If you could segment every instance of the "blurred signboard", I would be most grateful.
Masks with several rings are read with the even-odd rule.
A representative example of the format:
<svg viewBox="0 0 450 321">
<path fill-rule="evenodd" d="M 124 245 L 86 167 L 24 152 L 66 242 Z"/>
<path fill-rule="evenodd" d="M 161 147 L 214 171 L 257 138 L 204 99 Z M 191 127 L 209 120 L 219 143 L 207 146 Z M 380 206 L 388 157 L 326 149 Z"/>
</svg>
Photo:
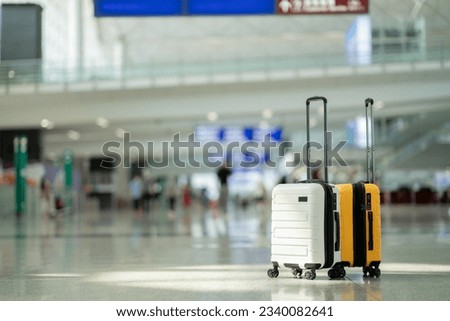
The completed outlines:
<svg viewBox="0 0 450 321">
<path fill-rule="evenodd" d="M 262 142 L 269 139 L 273 142 L 279 143 L 283 141 L 283 129 L 279 126 L 275 126 L 266 128 L 247 126 L 249 127 L 231 126 L 224 126 L 202 125 L 197 127 L 196 126 L 195 135 L 196 140 L 203 144 L 209 142 L 218 142 L 222 144 L 228 144 L 232 142 L 237 142 L 242 143 L 250 141 L 258 142 Z M 269 136 L 265 138 L 268 134 Z"/>
<path fill-rule="evenodd" d="M 183 0 L 109 0 L 94 0 L 94 13 L 96 17 L 119 16 L 173 16 L 182 15 Z"/>
<path fill-rule="evenodd" d="M 369 16 L 365 15 L 357 15 L 347 32 L 345 41 L 346 53 L 347 62 L 354 65 L 366 65 L 371 63 L 372 53 L 372 31 L 371 20 Z"/>
<path fill-rule="evenodd" d="M 368 12 L 368 4 L 369 0 L 94 0 L 94 13 L 96 17 L 106 17 L 110 16 L 114 17 L 127 16 L 165 16 L 228 15 L 268 15 L 279 14 L 283 15 L 288 14 L 333 14 L 337 13 L 346 14 L 360 14 Z"/>
<path fill-rule="evenodd" d="M 258 15 L 273 14 L 275 11 L 275 0 L 211 0 L 187 0 L 187 14 L 190 15 Z"/>
<path fill-rule="evenodd" d="M 369 0 L 277 0 L 277 13 L 280 14 L 351 14 L 364 14 L 369 12 Z"/>
<path fill-rule="evenodd" d="M 191 15 L 254 15 L 275 14 L 276 0 L 247 0 L 243 1 L 229 0 L 94 0 L 94 8 L 95 16 L 99 17 L 106 16 L 168 16 Z"/>
<path fill-rule="evenodd" d="M 204 125 L 196 127 L 195 132 L 195 140 L 203 145 L 209 144 L 213 143 L 217 151 L 217 155 L 213 156 L 208 156 L 209 161 L 220 161 L 224 159 L 232 161 L 232 165 L 244 168 L 246 171 L 250 169 L 257 169 L 259 165 L 266 163 L 270 158 L 271 151 L 278 152 L 276 149 L 270 150 L 270 147 L 277 147 L 283 140 L 283 129 L 279 126 L 270 126 L 266 128 L 254 126 L 243 127 L 241 126 L 218 126 Z"/>
</svg>

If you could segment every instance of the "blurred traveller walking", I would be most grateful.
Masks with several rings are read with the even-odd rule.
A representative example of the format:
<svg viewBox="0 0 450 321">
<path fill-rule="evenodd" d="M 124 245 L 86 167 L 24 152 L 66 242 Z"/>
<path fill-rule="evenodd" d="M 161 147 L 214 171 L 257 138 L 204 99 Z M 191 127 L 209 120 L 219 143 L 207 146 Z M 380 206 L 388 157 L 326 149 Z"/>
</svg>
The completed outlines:
<svg viewBox="0 0 450 321">
<path fill-rule="evenodd" d="M 142 199 L 143 183 L 141 177 L 138 175 L 134 175 L 133 179 L 130 181 L 129 185 L 130 193 L 133 205 L 133 208 L 136 214 L 141 214 L 142 212 Z"/>
<path fill-rule="evenodd" d="M 182 193 L 183 216 L 183 224 L 185 228 L 187 233 L 189 233 L 191 222 L 191 209 L 193 200 L 192 195 L 192 191 L 190 186 L 188 182 L 183 188 Z"/>
<path fill-rule="evenodd" d="M 227 161 L 226 160 L 218 170 L 217 173 L 220 185 L 219 204 L 219 209 L 224 212 L 228 211 L 227 210 L 228 194 L 228 180 L 232 173 L 232 172 Z"/>
<path fill-rule="evenodd" d="M 53 193 L 51 183 L 46 178 L 42 178 L 40 186 L 41 192 L 41 212 L 45 215 L 50 218 L 54 217 L 56 213 L 55 202 L 54 194 Z"/>
<path fill-rule="evenodd" d="M 174 220 L 176 216 L 176 206 L 178 194 L 178 188 L 176 180 L 176 178 L 170 178 L 165 191 L 167 201 L 168 209 L 168 219 L 170 220 Z"/>
<path fill-rule="evenodd" d="M 260 219 L 260 229 L 261 231 L 265 231 L 267 226 L 270 215 L 270 211 L 268 211 L 267 206 L 267 190 L 265 186 L 264 182 L 261 178 L 256 185 L 256 187 L 254 191 L 254 198 L 256 207 L 255 208 Z"/>
</svg>

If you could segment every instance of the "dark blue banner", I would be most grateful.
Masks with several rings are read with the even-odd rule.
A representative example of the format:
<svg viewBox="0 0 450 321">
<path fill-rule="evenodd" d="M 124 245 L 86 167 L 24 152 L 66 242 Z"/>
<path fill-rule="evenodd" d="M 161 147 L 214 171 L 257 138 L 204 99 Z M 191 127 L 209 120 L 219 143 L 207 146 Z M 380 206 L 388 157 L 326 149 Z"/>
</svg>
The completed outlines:
<svg viewBox="0 0 450 321">
<path fill-rule="evenodd" d="M 204 125 L 202 126 L 198 126 L 195 131 L 195 136 L 198 141 L 202 143 L 206 143 L 212 141 L 227 144 L 231 142 L 239 142 L 243 143 L 249 141 L 261 142 L 266 141 L 270 138 L 270 141 L 280 143 L 283 141 L 283 129 L 279 126 L 275 126 L 267 128 L 256 127 L 224 126 Z M 265 137 L 269 134 L 269 138 Z"/>
<path fill-rule="evenodd" d="M 251 15 L 272 14 L 276 14 L 276 0 L 94 0 L 94 9 L 96 17 L 118 16 L 168 16 L 191 15 Z"/>
<path fill-rule="evenodd" d="M 275 7 L 275 0 L 187 0 L 188 5 L 187 7 L 189 15 L 245 15 L 268 14 L 273 14 L 276 12 Z"/>
<path fill-rule="evenodd" d="M 185 0 L 94 0 L 94 13 L 96 17 L 115 16 L 174 16 L 183 14 L 183 4 Z"/>
</svg>

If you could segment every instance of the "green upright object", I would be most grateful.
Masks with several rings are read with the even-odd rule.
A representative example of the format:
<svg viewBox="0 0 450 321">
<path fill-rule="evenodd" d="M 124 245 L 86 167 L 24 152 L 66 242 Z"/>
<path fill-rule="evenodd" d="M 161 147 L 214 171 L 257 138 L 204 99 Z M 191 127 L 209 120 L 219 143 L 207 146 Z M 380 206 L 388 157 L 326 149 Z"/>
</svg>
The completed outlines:
<svg viewBox="0 0 450 321">
<path fill-rule="evenodd" d="M 64 159 L 65 179 L 65 186 L 66 190 L 70 191 L 72 190 L 73 182 L 73 154 L 70 150 L 66 150 L 64 154 Z"/>
<path fill-rule="evenodd" d="M 67 207 L 71 207 L 72 203 L 73 180 L 73 155 L 72 151 L 68 150 L 66 150 L 64 154 L 64 160 L 65 182 L 65 187 L 66 197 L 65 202 L 67 206 Z"/>
<path fill-rule="evenodd" d="M 27 152 L 27 145 L 28 141 L 26 136 L 16 136 L 14 140 L 14 158 L 16 182 L 16 214 L 23 214 L 26 209 L 26 180 L 25 171 L 28 157 Z"/>
</svg>

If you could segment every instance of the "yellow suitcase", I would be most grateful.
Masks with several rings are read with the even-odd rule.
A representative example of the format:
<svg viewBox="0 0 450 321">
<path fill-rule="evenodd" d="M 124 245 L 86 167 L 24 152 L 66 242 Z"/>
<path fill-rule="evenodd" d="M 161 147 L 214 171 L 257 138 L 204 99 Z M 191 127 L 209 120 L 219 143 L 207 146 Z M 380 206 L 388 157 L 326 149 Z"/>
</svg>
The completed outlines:
<svg viewBox="0 0 450 321">
<path fill-rule="evenodd" d="M 340 196 L 341 224 L 341 261 L 342 269 L 329 270 L 329 276 L 332 278 L 345 276 L 344 266 L 353 267 L 363 267 L 363 272 L 364 276 L 373 277 L 380 277 L 381 273 L 379 266 L 381 262 L 381 220 L 380 191 L 378 187 L 374 182 L 374 166 L 373 121 L 373 100 L 369 97 L 365 102 L 366 111 L 367 175 L 367 182 L 360 182 L 353 184 L 337 184 Z M 370 106 L 371 129 L 369 129 L 368 111 Z M 369 145 L 369 132 L 371 137 L 371 148 Z"/>
</svg>

